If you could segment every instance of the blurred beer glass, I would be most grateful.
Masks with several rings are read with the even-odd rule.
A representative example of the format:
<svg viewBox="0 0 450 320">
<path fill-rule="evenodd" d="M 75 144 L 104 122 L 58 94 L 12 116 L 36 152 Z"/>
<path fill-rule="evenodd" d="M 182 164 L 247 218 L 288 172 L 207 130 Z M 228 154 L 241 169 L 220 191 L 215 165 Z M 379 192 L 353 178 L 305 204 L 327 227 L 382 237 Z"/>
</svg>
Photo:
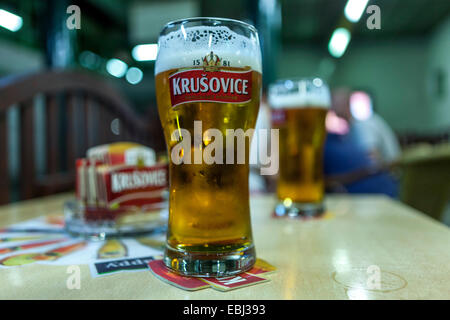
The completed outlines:
<svg viewBox="0 0 450 320">
<path fill-rule="evenodd" d="M 321 78 L 308 78 L 306 79 L 293 79 L 281 80 L 269 86 L 269 103 L 272 109 L 272 127 L 279 129 L 279 177 L 277 187 L 277 194 L 280 201 L 276 207 L 275 215 L 300 217 L 318 216 L 324 212 L 323 200 L 324 196 L 323 151 L 325 136 L 325 120 L 327 112 L 330 107 L 330 93 L 327 85 Z"/>
<path fill-rule="evenodd" d="M 169 223 L 164 261 L 167 266 L 180 274 L 194 276 L 223 276 L 235 274 L 249 269 L 254 265 L 255 257 L 250 218 L 248 180 L 250 139 L 245 142 L 245 163 L 237 163 L 238 142 L 227 130 L 238 129 L 246 130 L 254 128 L 258 112 L 261 87 L 261 56 L 257 32 L 253 26 L 236 20 L 213 18 L 193 18 L 168 23 L 163 29 L 158 40 L 159 49 L 155 67 L 157 103 L 170 159 L 174 154 L 191 161 L 176 164 L 171 158 L 169 169 L 170 174 Z M 210 164 L 198 158 L 198 152 L 204 152 L 217 138 L 207 134 L 210 128 L 223 136 L 220 161 Z M 233 138 L 233 149 L 227 147 L 228 138 Z M 189 145 L 184 144 L 179 150 L 179 144 L 191 138 Z M 199 129 L 197 121 L 201 121 L 200 136 L 195 136 Z"/>
</svg>

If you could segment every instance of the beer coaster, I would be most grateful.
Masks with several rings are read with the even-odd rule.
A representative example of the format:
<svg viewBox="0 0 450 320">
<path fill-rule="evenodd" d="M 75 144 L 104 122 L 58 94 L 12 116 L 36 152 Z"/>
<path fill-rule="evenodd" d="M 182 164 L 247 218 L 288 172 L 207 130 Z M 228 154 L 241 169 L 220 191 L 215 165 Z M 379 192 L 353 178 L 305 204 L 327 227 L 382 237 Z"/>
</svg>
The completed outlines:
<svg viewBox="0 0 450 320">
<path fill-rule="evenodd" d="M 276 268 L 265 261 L 258 258 L 253 268 L 246 272 L 233 276 L 217 278 L 207 278 L 185 277 L 172 272 L 165 266 L 162 260 L 154 260 L 149 263 L 149 268 L 155 276 L 164 282 L 184 290 L 193 291 L 203 289 L 210 287 L 216 290 L 223 291 L 228 291 L 270 281 L 270 280 L 261 276 L 264 275 L 275 272 Z"/>
<path fill-rule="evenodd" d="M 262 274 L 266 275 L 272 273 L 276 271 L 276 268 L 264 260 L 258 258 L 255 263 L 255 264 L 251 269 L 246 272 L 247 273 L 254 275 L 262 275 Z"/>
<path fill-rule="evenodd" d="M 198 278 L 180 276 L 170 271 L 164 264 L 162 260 L 154 260 L 150 261 L 148 265 L 152 273 L 158 278 L 164 282 L 184 290 L 190 291 L 194 291 L 202 289 L 209 287 L 209 284 L 204 282 Z"/>
<path fill-rule="evenodd" d="M 217 290 L 222 291 L 228 291 L 245 287 L 261 283 L 271 281 L 268 279 L 264 278 L 245 272 L 238 275 L 234 276 L 218 278 L 201 278 L 201 280 L 211 285 L 211 287 Z"/>
</svg>

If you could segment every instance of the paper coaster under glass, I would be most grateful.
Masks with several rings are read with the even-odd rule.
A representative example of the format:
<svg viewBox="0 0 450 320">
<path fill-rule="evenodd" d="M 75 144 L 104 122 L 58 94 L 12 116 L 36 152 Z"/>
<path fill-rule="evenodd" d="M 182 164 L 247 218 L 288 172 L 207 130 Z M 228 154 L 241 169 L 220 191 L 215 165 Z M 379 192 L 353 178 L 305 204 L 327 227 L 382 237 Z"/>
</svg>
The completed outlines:
<svg viewBox="0 0 450 320">
<path fill-rule="evenodd" d="M 168 211 L 166 203 L 158 207 L 145 208 L 132 206 L 121 207 L 120 211 L 114 210 L 103 209 L 96 207 L 86 207 L 74 199 L 65 203 L 64 205 L 65 227 L 68 233 L 74 236 L 79 236 L 95 240 L 103 240 L 108 238 L 123 237 L 130 237 L 157 232 L 165 231 L 167 224 Z"/>
</svg>

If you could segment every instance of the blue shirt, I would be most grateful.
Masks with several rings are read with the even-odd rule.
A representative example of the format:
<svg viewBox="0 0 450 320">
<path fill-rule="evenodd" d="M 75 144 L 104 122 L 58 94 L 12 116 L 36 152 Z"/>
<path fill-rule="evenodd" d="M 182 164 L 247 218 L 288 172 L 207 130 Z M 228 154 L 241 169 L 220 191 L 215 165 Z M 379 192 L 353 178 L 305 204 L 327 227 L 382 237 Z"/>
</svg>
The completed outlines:
<svg viewBox="0 0 450 320">
<path fill-rule="evenodd" d="M 344 135 L 340 135 L 328 133 L 325 144 L 324 157 L 324 171 L 325 175 L 330 175 L 346 173 L 359 169 L 376 165 L 374 160 L 369 157 L 369 153 L 359 141 L 355 129 L 354 131 L 351 126 L 349 132 Z M 386 172 L 382 172 L 367 177 L 355 182 L 344 185 L 345 189 L 350 193 L 373 193 L 384 194 L 393 197 L 397 197 L 398 191 L 398 183 L 390 173 Z"/>
</svg>

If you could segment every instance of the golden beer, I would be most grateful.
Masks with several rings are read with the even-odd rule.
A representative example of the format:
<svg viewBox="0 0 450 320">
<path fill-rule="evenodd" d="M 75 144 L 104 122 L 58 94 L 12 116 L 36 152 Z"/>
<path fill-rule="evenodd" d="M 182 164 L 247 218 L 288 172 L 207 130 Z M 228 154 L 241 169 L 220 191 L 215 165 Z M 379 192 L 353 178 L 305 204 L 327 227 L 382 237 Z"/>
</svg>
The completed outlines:
<svg viewBox="0 0 450 320">
<path fill-rule="evenodd" d="M 280 167 L 277 188 L 277 195 L 281 203 L 276 207 L 276 214 L 296 216 L 313 216 L 323 213 L 324 182 L 323 171 L 323 148 L 326 134 L 325 127 L 325 120 L 329 105 L 329 94 L 328 89 L 321 79 L 317 78 L 313 80 L 306 79 L 294 81 L 290 80 L 280 82 L 271 87 L 271 100 L 273 115 L 273 127 L 279 130 L 279 155 Z"/>
<path fill-rule="evenodd" d="M 169 160 L 174 153 L 188 161 L 177 163 L 170 161 L 169 168 L 170 175 L 169 220 L 164 262 L 168 267 L 181 274 L 196 276 L 221 276 L 235 274 L 251 268 L 255 260 L 255 253 L 252 238 L 250 217 L 248 181 L 249 169 L 248 165 L 250 141 L 245 144 L 245 163 L 227 163 L 227 154 L 236 160 L 237 142 L 233 142 L 233 150 L 228 150 L 226 140 L 234 137 L 226 130 L 235 129 L 247 130 L 254 128 L 259 108 L 261 81 L 261 74 L 258 60 L 241 66 L 233 57 L 234 51 L 217 48 L 205 48 L 199 43 L 194 53 L 190 53 L 187 65 L 179 65 L 175 68 L 158 67 L 158 62 L 165 62 L 161 50 L 158 56 L 155 74 L 158 110 L 168 149 Z M 221 162 L 209 164 L 205 162 L 203 154 L 216 138 L 208 135 L 210 129 L 216 130 L 223 137 Z M 190 31 L 194 39 L 197 30 L 215 35 L 213 27 L 208 23 L 211 18 L 206 19 L 204 28 L 188 28 L 190 21 L 195 19 L 188 19 L 183 25 L 189 37 Z M 241 22 L 230 20 L 212 19 L 221 23 L 221 32 L 228 32 L 235 36 L 226 26 L 230 24 L 238 24 L 245 28 L 251 28 Z M 180 143 L 186 143 L 190 139 L 189 143 L 176 150 Z M 196 128 L 196 122 L 201 121 L 201 129 Z M 177 34 L 177 28 L 172 24 L 173 33 Z M 248 59 L 259 59 L 254 56 Z M 182 56 L 184 52 L 177 52 Z"/>
</svg>

